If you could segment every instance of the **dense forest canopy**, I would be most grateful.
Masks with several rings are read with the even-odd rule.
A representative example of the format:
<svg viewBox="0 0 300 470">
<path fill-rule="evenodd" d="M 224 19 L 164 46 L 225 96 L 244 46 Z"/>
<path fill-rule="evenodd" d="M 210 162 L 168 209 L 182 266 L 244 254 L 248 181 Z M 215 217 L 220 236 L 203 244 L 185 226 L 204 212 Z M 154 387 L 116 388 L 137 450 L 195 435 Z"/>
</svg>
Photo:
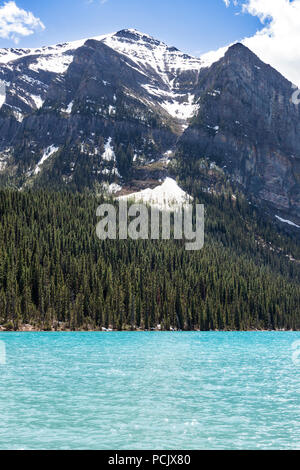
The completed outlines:
<svg viewBox="0 0 300 470">
<path fill-rule="evenodd" d="M 272 221 L 263 216 L 242 196 L 216 195 L 201 192 L 196 182 L 187 178 L 182 185 L 206 208 L 205 247 L 200 251 L 186 252 L 184 241 L 100 241 L 96 235 L 96 209 L 101 201 L 93 195 L 68 192 L 32 191 L 24 192 L 0 190 L 0 325 L 7 330 L 16 330 L 28 323 L 38 330 L 64 329 L 68 330 L 113 328 L 118 330 L 155 329 L 160 325 L 161 329 L 203 330 L 300 329 L 300 249 L 296 232 L 289 234 L 279 230 Z"/>
</svg>

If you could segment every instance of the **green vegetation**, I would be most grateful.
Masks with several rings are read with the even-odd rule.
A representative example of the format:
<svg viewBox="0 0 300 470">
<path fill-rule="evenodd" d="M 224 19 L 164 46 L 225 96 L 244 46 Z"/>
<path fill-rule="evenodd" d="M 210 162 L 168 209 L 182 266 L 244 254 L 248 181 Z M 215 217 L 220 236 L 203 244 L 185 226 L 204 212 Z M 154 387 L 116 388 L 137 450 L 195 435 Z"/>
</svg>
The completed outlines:
<svg viewBox="0 0 300 470">
<path fill-rule="evenodd" d="M 300 249 L 297 237 L 281 232 L 254 209 L 243 197 L 219 196 L 200 192 L 200 185 L 188 177 L 182 185 L 206 205 L 206 240 L 204 249 L 198 252 L 185 252 L 184 241 L 100 241 L 96 235 L 96 211 L 99 201 L 89 194 L 37 191 L 20 192 L 9 190 L 0 190 L 0 324 L 8 330 L 20 328 L 23 324 L 29 324 L 38 329 L 98 329 L 110 327 L 116 329 L 157 328 L 202 329 L 300 329 Z"/>
</svg>

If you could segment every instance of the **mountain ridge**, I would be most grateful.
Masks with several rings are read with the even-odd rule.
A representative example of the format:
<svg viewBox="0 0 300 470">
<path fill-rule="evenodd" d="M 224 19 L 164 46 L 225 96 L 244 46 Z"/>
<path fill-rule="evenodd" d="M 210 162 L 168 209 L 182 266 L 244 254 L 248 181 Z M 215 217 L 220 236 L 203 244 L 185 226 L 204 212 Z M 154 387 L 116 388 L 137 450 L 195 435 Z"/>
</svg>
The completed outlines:
<svg viewBox="0 0 300 470">
<path fill-rule="evenodd" d="M 299 109 L 291 102 L 292 84 L 270 66 L 264 63 L 244 45 L 237 43 L 223 50 L 224 54 L 211 64 L 205 60 L 194 58 L 148 35 L 133 29 L 126 29 L 108 35 L 37 49 L 21 49 L 0 50 L 0 79 L 6 83 L 6 99 L 0 110 L 0 181 L 2 185 L 12 184 L 19 188 L 68 185 L 75 189 L 92 188 L 104 182 L 129 187 L 138 175 L 144 174 L 143 180 L 152 178 L 149 163 L 164 161 L 162 174 L 169 176 L 167 154 L 171 154 L 175 161 L 181 160 L 181 169 L 207 158 L 221 167 L 229 181 L 237 185 L 250 197 L 284 220 L 290 217 L 297 226 L 300 220 L 300 168 Z M 193 176 L 202 176 L 196 171 Z"/>
<path fill-rule="evenodd" d="M 292 84 L 271 66 L 264 63 L 249 49 L 241 44 L 235 44 L 225 53 L 224 57 L 205 71 L 199 85 L 198 95 L 201 101 L 198 112 L 182 139 L 190 149 L 185 148 L 185 153 L 201 154 L 216 162 L 238 183 L 251 195 L 271 208 L 290 213 L 299 221 L 300 213 L 299 185 L 300 141 L 300 109 L 291 100 L 293 91 Z"/>
</svg>

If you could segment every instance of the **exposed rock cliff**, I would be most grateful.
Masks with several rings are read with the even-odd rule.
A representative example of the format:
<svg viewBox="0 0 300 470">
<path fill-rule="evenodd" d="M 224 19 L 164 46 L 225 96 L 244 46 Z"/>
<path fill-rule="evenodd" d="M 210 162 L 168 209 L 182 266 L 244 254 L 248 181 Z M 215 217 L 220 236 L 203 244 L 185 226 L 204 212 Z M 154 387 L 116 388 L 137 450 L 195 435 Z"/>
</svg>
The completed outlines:
<svg viewBox="0 0 300 470">
<path fill-rule="evenodd" d="M 300 107 L 292 102 L 293 85 L 270 66 L 263 63 L 248 49 L 239 43 L 229 49 L 223 58 L 201 73 L 197 93 L 199 101 L 199 110 L 192 123 L 181 139 L 180 145 L 184 159 L 206 157 L 216 162 L 235 181 L 241 184 L 248 193 L 275 209 L 300 218 Z"/>
</svg>

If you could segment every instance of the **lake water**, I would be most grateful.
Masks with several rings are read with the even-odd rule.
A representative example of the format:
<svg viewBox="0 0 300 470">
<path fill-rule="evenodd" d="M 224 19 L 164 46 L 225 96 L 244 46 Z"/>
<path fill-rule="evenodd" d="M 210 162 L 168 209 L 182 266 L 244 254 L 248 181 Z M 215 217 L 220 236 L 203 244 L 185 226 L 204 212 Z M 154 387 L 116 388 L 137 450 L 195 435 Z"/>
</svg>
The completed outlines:
<svg viewBox="0 0 300 470">
<path fill-rule="evenodd" d="M 6 364 L 0 364 L 0 449 L 235 449 L 300 449 L 300 366 L 293 356 L 292 344 L 300 339 L 300 333 L 283 332 L 224 333 L 218 332 L 196 333 L 115 333 L 0 333 L 0 340 L 6 344 Z"/>
</svg>

